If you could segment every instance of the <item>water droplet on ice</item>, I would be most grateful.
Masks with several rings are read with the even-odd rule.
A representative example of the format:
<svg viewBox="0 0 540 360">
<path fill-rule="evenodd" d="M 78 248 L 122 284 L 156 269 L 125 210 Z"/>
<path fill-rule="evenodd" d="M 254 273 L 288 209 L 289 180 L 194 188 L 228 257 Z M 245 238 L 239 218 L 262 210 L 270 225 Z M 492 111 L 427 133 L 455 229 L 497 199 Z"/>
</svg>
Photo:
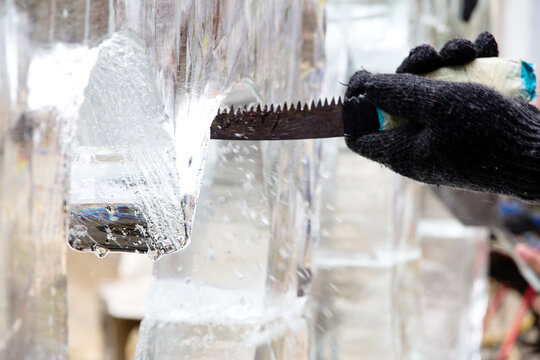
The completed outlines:
<svg viewBox="0 0 540 360">
<path fill-rule="evenodd" d="M 94 250 L 94 253 L 100 258 L 102 258 L 106 256 L 109 252 L 109 250 L 105 248 L 100 246 L 96 246 Z"/>
</svg>

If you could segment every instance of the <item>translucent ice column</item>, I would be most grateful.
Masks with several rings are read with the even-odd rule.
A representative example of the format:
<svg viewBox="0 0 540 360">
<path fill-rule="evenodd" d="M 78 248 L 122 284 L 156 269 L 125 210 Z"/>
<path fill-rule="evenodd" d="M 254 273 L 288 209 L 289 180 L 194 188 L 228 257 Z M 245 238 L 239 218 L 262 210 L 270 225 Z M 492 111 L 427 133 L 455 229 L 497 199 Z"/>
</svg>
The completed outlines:
<svg viewBox="0 0 540 360">
<path fill-rule="evenodd" d="M 317 271 L 314 277 L 311 307 L 314 359 L 394 358 L 441 357 L 433 352 L 423 352 L 433 343 L 460 347 L 460 356 L 474 355 L 478 344 L 478 319 L 485 305 L 485 249 L 481 238 L 464 236 L 453 242 L 446 240 L 442 227 L 437 239 L 421 244 L 415 234 L 418 217 L 427 215 L 420 206 L 418 188 L 414 183 L 393 176 L 389 171 L 350 152 L 342 145 L 330 153 L 331 144 L 325 144 L 325 184 L 322 195 L 320 248 L 315 260 Z M 401 1 L 381 0 L 377 1 L 328 1 L 327 53 L 327 78 L 324 92 L 331 95 L 345 91 L 343 87 L 335 88 L 336 82 L 346 83 L 350 75 L 360 69 L 376 72 L 393 72 L 412 46 L 428 42 L 440 47 L 447 40 L 457 35 L 467 35 L 484 30 L 488 17 L 483 17 L 494 2 L 482 1 L 468 24 L 458 19 L 460 2 L 432 0 Z M 448 263 L 459 261 L 454 257 L 445 258 L 443 254 L 457 253 L 459 248 L 471 255 L 459 259 L 461 268 L 447 275 L 449 281 L 439 288 L 428 270 L 448 269 Z M 441 343 L 443 328 L 431 323 L 432 314 L 440 314 L 452 306 L 456 322 L 439 319 L 440 323 L 450 324 L 446 335 L 452 345 Z M 439 295 L 453 298 L 447 303 L 434 301 L 430 294 L 436 289 Z M 445 220 L 452 216 L 445 213 Z"/>
<path fill-rule="evenodd" d="M 136 357 L 142 359 L 204 358 L 209 359 L 306 359 L 308 354 L 306 324 L 302 314 L 311 271 L 311 244 L 317 233 L 318 146 L 314 141 L 282 142 L 243 142 L 211 141 L 209 146 L 200 198 L 190 246 L 183 251 L 163 258 L 156 264 L 147 313 L 142 323 Z M 215 110 L 219 103 L 240 105 L 254 102 L 277 103 L 292 99 L 305 100 L 317 97 L 322 77 L 322 12 L 316 1 L 228 1 L 188 1 L 155 10 L 155 17 L 168 15 L 175 24 L 164 30 L 164 38 L 177 40 L 178 47 L 171 60 L 182 59 L 178 65 L 170 67 L 179 80 L 178 89 L 183 95 L 177 103 L 177 111 L 188 121 L 209 121 L 214 114 L 199 112 L 206 107 Z"/>
<path fill-rule="evenodd" d="M 416 305 L 417 264 L 420 253 L 413 238 L 405 231 L 415 220 L 408 215 L 412 207 L 411 194 L 396 183 L 397 178 L 391 171 L 348 150 L 342 139 L 325 141 L 323 168 L 324 178 L 321 207 L 321 242 L 314 261 L 316 270 L 313 281 L 310 311 L 312 335 L 312 359 L 376 359 L 409 358 L 414 344 Z M 369 71 L 392 72 L 408 51 L 408 13 L 411 2 L 405 1 L 382 0 L 378 1 L 329 1 L 327 8 L 328 20 L 326 44 L 327 76 L 324 89 L 326 95 L 342 95 L 349 77 L 356 71 L 363 68 Z"/>
<path fill-rule="evenodd" d="M 0 249 L 0 357 L 4 359 L 64 359 L 68 357 L 67 344 L 66 261 L 65 256 L 67 172 L 65 157 L 71 134 L 72 125 L 82 102 L 82 94 L 93 60 L 91 52 L 83 45 L 82 18 L 85 1 L 62 2 L 18 1 L 0 1 Z"/>
<path fill-rule="evenodd" d="M 425 359 L 437 358 L 442 359 L 480 359 L 479 353 L 482 336 L 482 322 L 485 312 L 488 298 L 487 285 L 488 238 L 486 229 L 465 227 L 455 220 L 435 220 L 423 220 L 419 223 L 418 234 L 422 249 L 422 259 L 420 263 L 421 284 L 420 289 L 420 302 L 421 320 L 418 358 Z"/>
<path fill-rule="evenodd" d="M 422 251 L 420 266 L 419 300 L 420 314 L 419 338 L 416 352 L 417 358 L 428 359 L 434 357 L 445 359 L 457 358 L 470 359 L 479 359 L 480 340 L 482 335 L 482 320 L 487 306 L 487 283 L 486 266 L 488 254 L 488 247 L 485 230 L 463 227 L 448 210 L 429 187 L 424 186 L 418 189 L 420 193 L 416 206 L 419 220 L 418 229 L 418 238 Z M 466 22 L 461 17 L 461 3 L 437 0 L 418 0 L 414 2 L 415 9 L 412 13 L 411 38 L 414 44 L 429 43 L 438 48 L 442 47 L 445 42 L 454 37 L 464 37 L 472 40 L 482 31 L 492 31 L 500 3 L 489 1 L 479 1 L 471 19 Z M 457 190 L 445 189 L 448 197 Z M 468 194 L 458 194 L 457 200 Z"/>
</svg>

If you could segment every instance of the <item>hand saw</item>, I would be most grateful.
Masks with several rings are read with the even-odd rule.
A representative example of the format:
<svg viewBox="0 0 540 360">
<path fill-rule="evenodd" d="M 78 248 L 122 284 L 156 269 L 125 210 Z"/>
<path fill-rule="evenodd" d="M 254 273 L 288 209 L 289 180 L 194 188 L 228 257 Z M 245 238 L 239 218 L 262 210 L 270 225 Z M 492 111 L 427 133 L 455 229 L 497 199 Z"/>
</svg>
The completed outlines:
<svg viewBox="0 0 540 360">
<path fill-rule="evenodd" d="M 337 137 L 344 136 L 342 114 L 343 100 L 339 99 L 329 102 L 325 99 L 324 104 L 320 101 L 316 104 L 312 102 L 310 106 L 300 104 L 289 106 L 261 106 L 239 109 L 231 108 L 218 112 L 211 126 L 211 139 L 244 140 L 280 140 Z M 480 83 L 499 91 L 509 96 L 526 101 L 533 100 L 536 81 L 532 65 L 525 61 L 492 57 L 477 59 L 464 65 L 456 66 L 442 67 L 423 76 L 434 80 L 453 81 L 460 81 Z M 407 120 L 386 113 L 378 108 L 377 113 L 379 117 L 380 130 L 390 128 L 404 124 Z M 343 101 L 346 102 L 359 100 L 353 97 Z M 496 74 L 509 74 L 505 78 Z"/>
</svg>

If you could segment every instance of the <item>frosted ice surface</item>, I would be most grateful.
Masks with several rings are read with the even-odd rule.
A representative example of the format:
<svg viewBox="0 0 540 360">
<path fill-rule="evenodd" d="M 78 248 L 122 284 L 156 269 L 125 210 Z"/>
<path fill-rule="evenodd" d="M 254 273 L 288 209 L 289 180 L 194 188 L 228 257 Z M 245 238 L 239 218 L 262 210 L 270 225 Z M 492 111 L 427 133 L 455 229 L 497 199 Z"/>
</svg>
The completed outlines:
<svg viewBox="0 0 540 360">
<path fill-rule="evenodd" d="M 128 247 L 144 251 L 153 259 L 158 259 L 161 255 L 181 249 L 188 244 L 207 141 L 208 124 L 191 122 L 192 128 L 184 125 L 175 138 L 175 125 L 166 113 L 156 83 L 154 68 L 148 58 L 146 47 L 134 33 L 124 30 L 116 33 L 99 46 L 99 53 L 85 92 L 85 100 L 81 108 L 77 139 L 78 146 L 73 150 L 73 166 L 71 186 L 72 218 L 69 245 L 79 250 L 94 251 L 99 256 L 104 256 L 107 252 L 102 245 L 115 246 L 119 249 Z M 192 104 L 200 111 L 203 118 L 211 118 L 205 113 L 217 109 L 211 104 Z"/>
<path fill-rule="evenodd" d="M 28 86 L 29 90 L 28 105 L 31 110 L 54 107 L 64 118 L 69 117 L 72 121 L 77 117 L 79 109 L 84 99 L 84 90 L 88 81 L 90 72 L 95 63 L 97 56 L 97 51 L 84 46 L 72 46 L 59 43 L 50 51 L 36 51 L 30 64 L 28 72 Z"/>
<path fill-rule="evenodd" d="M 155 83 L 152 67 L 146 55 L 145 45 L 134 34 L 126 30 L 116 33 L 100 45 L 97 61 L 92 71 L 85 93 L 86 99 L 81 109 L 81 116 L 78 134 L 79 142 L 86 145 L 120 147 L 129 147 L 133 150 L 140 146 L 152 148 L 160 144 L 164 146 L 172 146 L 173 129 L 171 124 L 164 112 L 163 105 Z"/>
</svg>

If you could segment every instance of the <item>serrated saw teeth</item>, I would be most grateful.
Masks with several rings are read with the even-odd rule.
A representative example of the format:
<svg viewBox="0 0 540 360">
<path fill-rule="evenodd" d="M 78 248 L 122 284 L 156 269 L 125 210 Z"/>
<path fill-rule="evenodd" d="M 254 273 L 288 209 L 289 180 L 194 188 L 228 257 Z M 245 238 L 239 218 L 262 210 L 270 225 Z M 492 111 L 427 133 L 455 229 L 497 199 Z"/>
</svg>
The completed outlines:
<svg viewBox="0 0 540 360">
<path fill-rule="evenodd" d="M 258 104 L 250 107 L 244 106 L 219 109 L 211 127 L 211 138 L 229 140 L 274 140 L 320 138 L 343 136 L 342 109 L 342 101 L 340 97 L 337 101 L 332 98 L 329 104 L 328 99 L 313 101 L 309 104 L 298 102 L 297 105 L 284 103 L 283 105 L 278 104 L 264 105 Z"/>
</svg>

